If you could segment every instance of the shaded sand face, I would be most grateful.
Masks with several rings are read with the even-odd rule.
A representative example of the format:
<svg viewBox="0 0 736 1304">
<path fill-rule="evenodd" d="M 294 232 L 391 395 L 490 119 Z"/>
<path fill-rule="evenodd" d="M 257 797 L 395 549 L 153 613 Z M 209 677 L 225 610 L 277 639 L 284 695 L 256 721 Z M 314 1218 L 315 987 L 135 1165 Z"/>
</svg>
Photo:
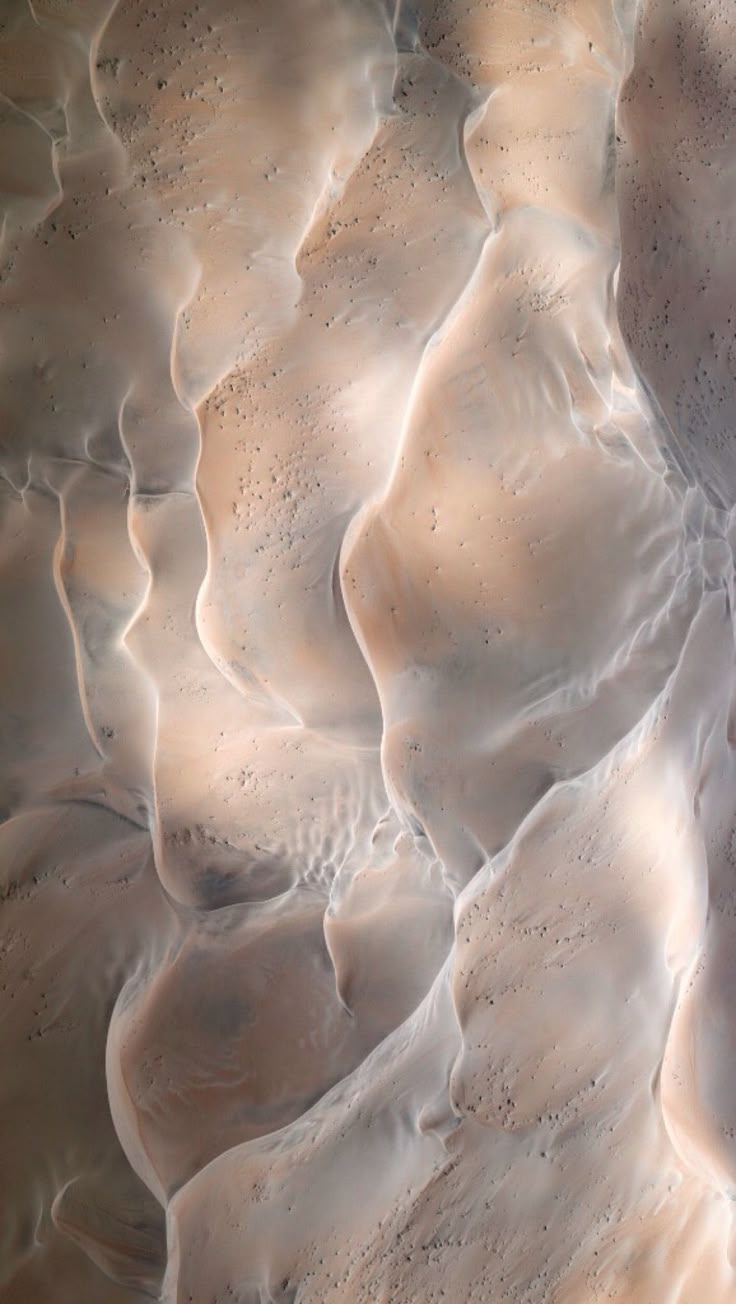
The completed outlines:
<svg viewBox="0 0 736 1304">
<path fill-rule="evenodd" d="M 0 500 L 2 641 L 0 1006 L 4 1023 L 0 1096 L 1 1304 L 407 1304 L 721 1303 L 735 1299 L 736 700 L 733 575 L 736 391 L 734 10 L 719 0 L 5 0 L 0 15 Z"/>
</svg>

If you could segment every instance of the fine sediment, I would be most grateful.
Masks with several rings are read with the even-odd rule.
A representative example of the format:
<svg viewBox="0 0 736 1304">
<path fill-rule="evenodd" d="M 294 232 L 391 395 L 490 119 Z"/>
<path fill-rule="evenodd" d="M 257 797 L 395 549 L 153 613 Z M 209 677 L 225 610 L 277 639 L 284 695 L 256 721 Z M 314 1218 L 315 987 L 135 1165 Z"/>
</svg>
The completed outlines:
<svg viewBox="0 0 736 1304">
<path fill-rule="evenodd" d="M 0 1153 L 7 1203 L 0 1268 L 1 1304 L 270 1301 L 318 1304 L 587 1304 L 600 1299 L 717 1304 L 731 1299 L 736 1109 L 731 1088 L 734 907 L 733 347 L 731 285 L 734 14 L 722 0 L 369 0 L 8 0 L 0 17 L 1 245 L 0 597 L 4 608 L 0 986 L 6 1027 Z"/>
</svg>

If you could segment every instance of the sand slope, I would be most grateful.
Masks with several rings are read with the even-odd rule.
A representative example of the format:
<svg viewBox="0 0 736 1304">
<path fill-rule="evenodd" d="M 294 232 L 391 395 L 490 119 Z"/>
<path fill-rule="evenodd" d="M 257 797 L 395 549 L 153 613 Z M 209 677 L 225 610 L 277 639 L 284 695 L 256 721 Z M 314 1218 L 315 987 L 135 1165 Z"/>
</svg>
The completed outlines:
<svg viewBox="0 0 736 1304">
<path fill-rule="evenodd" d="M 716 1303 L 733 1299 L 735 894 L 734 411 L 732 295 L 734 15 L 720 0 L 92 0 L 7 0 L 0 16 L 0 311 L 0 591 L 2 640 L 0 1008 L 5 1026 L 0 1143 L 3 1207 L 1 1304 L 277 1304 Z"/>
</svg>

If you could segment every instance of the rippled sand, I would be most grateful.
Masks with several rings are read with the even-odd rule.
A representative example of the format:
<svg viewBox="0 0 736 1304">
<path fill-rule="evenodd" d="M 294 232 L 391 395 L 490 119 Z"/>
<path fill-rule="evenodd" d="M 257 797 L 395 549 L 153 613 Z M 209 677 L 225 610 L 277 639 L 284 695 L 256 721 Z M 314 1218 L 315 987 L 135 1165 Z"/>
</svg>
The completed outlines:
<svg viewBox="0 0 736 1304">
<path fill-rule="evenodd" d="M 0 304 L 0 598 L 3 622 L 0 1165 L 3 1304 L 394 1304 L 718 1304 L 736 1299 L 732 1202 L 736 1197 L 736 688 L 733 605 L 736 375 L 736 11 L 727 0 L 169 0 L 7 0 L 0 11 Z"/>
</svg>

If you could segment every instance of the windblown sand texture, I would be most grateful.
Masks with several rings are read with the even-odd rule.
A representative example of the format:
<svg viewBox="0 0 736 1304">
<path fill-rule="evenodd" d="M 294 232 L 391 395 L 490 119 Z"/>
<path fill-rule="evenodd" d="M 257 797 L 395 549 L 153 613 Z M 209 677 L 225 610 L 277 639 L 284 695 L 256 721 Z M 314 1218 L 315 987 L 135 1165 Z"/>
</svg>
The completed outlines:
<svg viewBox="0 0 736 1304">
<path fill-rule="evenodd" d="M 726 1304 L 736 1299 L 736 692 L 733 547 L 736 542 L 736 6 L 729 0 L 2 0 L 0 12 L 0 600 L 2 611 L 0 1011 L 0 1302 L 8 1304 L 461 1304 Z"/>
</svg>

